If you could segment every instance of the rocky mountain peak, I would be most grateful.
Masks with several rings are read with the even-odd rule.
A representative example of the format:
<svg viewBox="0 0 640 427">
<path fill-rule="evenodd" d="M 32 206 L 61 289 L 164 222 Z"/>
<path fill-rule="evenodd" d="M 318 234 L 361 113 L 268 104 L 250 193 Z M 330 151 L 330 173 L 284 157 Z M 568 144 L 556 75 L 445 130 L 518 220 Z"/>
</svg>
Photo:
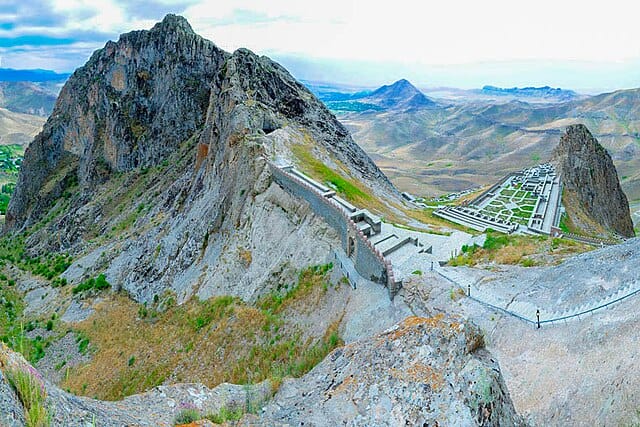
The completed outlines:
<svg viewBox="0 0 640 427">
<path fill-rule="evenodd" d="M 415 86 L 405 79 L 401 79 L 389 85 L 384 85 L 379 88 L 372 93 L 371 96 L 384 95 L 394 97 L 404 96 L 402 97 L 410 96 L 421 93 Z"/>
<path fill-rule="evenodd" d="M 405 110 L 435 106 L 435 102 L 426 96 L 406 79 L 401 79 L 389 85 L 385 85 L 375 90 L 364 99 L 366 102 L 374 104 L 384 108 Z"/>
<path fill-rule="evenodd" d="M 176 32 L 195 35 L 196 34 L 193 30 L 187 19 L 182 16 L 173 14 L 167 14 L 162 21 L 154 25 L 154 27 L 149 31 L 154 32 Z"/>
<path fill-rule="evenodd" d="M 560 171 L 564 188 L 564 204 L 569 216 L 577 227 L 596 233 L 603 231 L 613 233 L 626 237 L 634 237 L 634 232 L 627 197 L 621 188 L 615 166 L 607 150 L 598 143 L 585 125 L 579 124 L 569 126 L 561 137 L 560 142 L 554 150 L 552 159 Z"/>
<path fill-rule="evenodd" d="M 16 188 L 6 215 L 5 231 L 17 232 L 46 219 L 46 225 L 30 236 L 26 246 L 32 255 L 63 250 L 82 254 L 99 235 L 103 244 L 119 238 L 118 248 L 101 259 L 100 271 L 105 271 L 109 282 L 128 291 L 137 301 L 147 301 L 171 287 L 182 300 L 198 292 L 204 299 L 228 285 L 225 292 L 249 298 L 263 291 L 272 271 L 285 271 L 284 277 L 305 265 L 317 264 L 328 255 L 317 238 L 308 239 L 308 257 L 298 256 L 299 244 L 288 246 L 287 236 L 295 236 L 303 225 L 292 221 L 291 210 L 301 202 L 293 202 L 271 179 L 270 159 L 302 163 L 320 161 L 341 175 L 368 188 L 371 193 L 400 195 L 329 110 L 279 64 L 242 48 L 230 54 L 194 33 L 183 18 L 170 16 L 151 30 L 130 32 L 95 52 L 87 64 L 74 72 L 61 91 L 52 115 L 27 150 Z M 266 222 L 276 235 L 264 232 Z M 272 257 L 278 251 L 288 254 L 277 258 Z M 318 231 L 306 231 L 309 236 L 317 236 Z"/>
</svg>

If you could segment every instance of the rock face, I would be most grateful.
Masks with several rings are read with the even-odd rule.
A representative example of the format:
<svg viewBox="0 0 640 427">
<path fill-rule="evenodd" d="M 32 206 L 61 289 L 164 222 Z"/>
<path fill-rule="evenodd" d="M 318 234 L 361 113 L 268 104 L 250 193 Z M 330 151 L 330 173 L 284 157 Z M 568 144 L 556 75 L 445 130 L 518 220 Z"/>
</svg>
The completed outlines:
<svg viewBox="0 0 640 427">
<path fill-rule="evenodd" d="M 516 426 L 524 424 L 515 411 L 497 364 L 483 347 L 483 341 L 478 329 L 465 322 L 439 315 L 432 318 L 411 317 L 381 334 L 337 349 L 315 368 L 300 379 L 285 380 L 275 398 L 255 415 L 246 415 L 238 425 L 291 426 L 308 425 L 315 426 L 338 425 L 368 426 L 373 425 L 417 425 Z M 10 426 L 24 426 L 22 405 L 4 376 L 4 372 L 19 370 L 30 373 L 46 392 L 46 405 L 49 409 L 53 426 L 79 425 L 92 422 L 107 426 L 133 425 L 146 426 L 171 426 L 176 416 L 185 408 L 197 409 L 201 414 L 215 414 L 223 408 L 260 408 L 270 396 L 270 384 L 265 382 L 252 386 L 238 386 L 222 384 L 212 389 L 193 384 L 181 384 L 157 387 L 145 393 L 131 396 L 119 402 L 106 402 L 73 396 L 48 383 L 18 355 L 0 344 L 0 390 L 4 391 L 0 399 L 0 422 Z"/>
<path fill-rule="evenodd" d="M 325 262 L 337 237 L 309 208 L 272 182 L 267 160 L 286 158 L 295 161 L 291 146 L 305 146 L 308 152 L 377 192 L 397 197 L 398 192 L 322 103 L 278 64 L 242 48 L 230 55 L 194 33 L 185 18 L 169 15 L 149 31 L 135 31 L 107 44 L 69 78 L 45 127 L 28 148 L 15 193 L 8 210 L 5 229 L 14 233 L 40 221 L 45 226 L 27 239 L 27 250 L 34 255 L 63 250 L 84 256 L 67 278 L 73 283 L 103 270 L 114 287 L 126 289 L 139 302 L 172 289 L 181 301 L 196 293 L 203 298 L 218 294 L 231 294 L 247 299 L 270 289 L 265 283 L 290 280 L 296 269 Z"/>
<path fill-rule="evenodd" d="M 515 426 L 522 425 L 522 421 L 515 411 L 497 364 L 483 348 L 482 336 L 476 328 L 467 323 L 438 315 L 432 318 L 410 317 L 384 333 L 336 350 L 304 377 L 285 381 L 271 403 L 264 408 L 259 420 L 266 425 L 351 425 L 355 426 L 386 425 L 448 425 Z"/>
<path fill-rule="evenodd" d="M 195 34 L 185 18 L 169 15 L 149 31 L 135 31 L 121 36 L 118 42 L 108 42 L 104 48 L 95 52 L 87 64 L 74 72 L 62 90 L 50 119 L 26 152 L 20 180 L 7 217 L 7 227 L 14 230 L 34 223 L 72 183 L 78 180 L 82 189 L 89 190 L 96 184 L 109 178 L 110 174 L 159 164 L 183 142 L 194 136 L 214 150 L 220 139 L 228 138 L 231 126 L 244 135 L 259 131 L 267 133 L 293 122 L 304 126 L 341 161 L 366 178 L 377 180 L 390 191 L 393 187 L 367 156 L 351 139 L 347 131 L 309 91 L 291 77 L 282 67 L 265 57 L 259 57 L 247 50 L 241 49 L 232 54 L 222 51 L 211 42 Z M 246 110 L 241 114 L 234 114 L 234 108 L 241 103 Z M 228 123 L 234 115 L 236 122 Z"/>
<path fill-rule="evenodd" d="M 609 154 L 598 142 L 584 125 L 571 125 L 567 129 L 553 153 L 552 161 L 560 171 L 564 189 L 565 208 L 570 217 L 578 227 L 595 232 L 599 231 L 598 226 L 606 232 L 615 233 L 624 237 L 634 237 L 634 232 L 627 197 L 621 189 L 615 167 Z"/>
</svg>

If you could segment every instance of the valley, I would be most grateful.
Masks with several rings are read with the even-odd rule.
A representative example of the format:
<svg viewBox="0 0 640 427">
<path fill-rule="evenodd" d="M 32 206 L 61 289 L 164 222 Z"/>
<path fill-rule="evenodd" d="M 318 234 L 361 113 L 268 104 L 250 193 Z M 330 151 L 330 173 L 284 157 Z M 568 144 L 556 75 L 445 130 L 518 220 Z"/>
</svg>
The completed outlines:
<svg viewBox="0 0 640 427">
<path fill-rule="evenodd" d="M 427 96 L 405 79 L 373 90 L 300 83 L 282 65 L 242 47 L 230 53 L 197 34 L 185 18 L 170 13 L 150 29 L 127 32 L 100 48 L 55 91 L 61 75 L 53 74 L 49 83 L 0 85 L 7 108 L 7 145 L 0 145 L 2 234 L 0 238 L 0 424 L 9 426 L 346 425 L 450 425 L 511 426 L 632 425 L 638 422 L 634 300 L 640 296 L 640 272 L 635 266 L 640 249 L 631 224 L 640 216 L 637 144 L 637 89 L 589 97 L 569 90 L 546 87 L 502 88 L 490 86 L 475 90 L 439 89 L 440 97 Z"/>
<path fill-rule="evenodd" d="M 543 103 L 528 103 L 518 99 L 501 99 L 487 100 L 435 98 L 430 106 L 422 108 L 390 108 L 383 111 L 355 111 L 335 110 L 340 119 L 352 133 L 355 139 L 371 156 L 400 189 L 421 196 L 429 196 L 468 189 L 478 184 L 489 185 L 508 173 L 546 161 L 550 158 L 552 148 L 564 127 L 577 123 L 584 123 L 611 153 L 621 177 L 623 187 L 631 201 L 640 199 L 638 180 L 638 90 L 628 90 L 560 102 L 553 98 Z"/>
</svg>

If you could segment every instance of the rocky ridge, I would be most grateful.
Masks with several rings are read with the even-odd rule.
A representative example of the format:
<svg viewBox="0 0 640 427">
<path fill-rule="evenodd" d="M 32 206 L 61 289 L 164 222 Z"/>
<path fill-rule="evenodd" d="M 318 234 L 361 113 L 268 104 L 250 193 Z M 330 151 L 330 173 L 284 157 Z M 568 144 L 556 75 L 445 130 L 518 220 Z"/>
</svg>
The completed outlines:
<svg viewBox="0 0 640 427">
<path fill-rule="evenodd" d="M 259 409 L 270 396 L 269 382 L 247 387 L 223 384 L 213 389 L 194 384 L 157 387 L 143 394 L 131 396 L 119 402 L 105 402 L 73 396 L 48 383 L 20 356 L 4 347 L 0 347 L 0 390 L 5 390 L 0 401 L 1 422 L 9 426 L 23 426 L 24 414 L 17 395 L 6 379 L 6 371 L 20 370 L 30 373 L 46 392 L 46 405 L 51 410 L 52 427 L 84 422 L 94 422 L 107 426 L 131 425 L 144 426 L 171 426 L 176 416 L 186 408 L 192 408 L 203 414 L 217 413 L 223 408 L 231 409 L 253 407 L 258 412 L 244 416 L 238 425 L 336 425 L 345 423 L 351 425 L 453 425 L 512 426 L 525 425 L 514 409 L 496 361 L 483 348 L 483 338 L 478 329 L 459 319 L 438 315 L 431 318 L 411 317 L 381 334 L 349 344 L 336 350 L 304 377 L 285 381 L 271 402 Z"/>
<path fill-rule="evenodd" d="M 579 124 L 568 126 L 552 156 L 552 161 L 560 172 L 564 190 L 563 203 L 567 212 L 578 228 L 598 233 L 602 230 L 609 233 L 614 233 L 624 237 L 634 237 L 634 232 L 627 197 L 621 188 L 616 169 L 608 152 L 598 142 L 584 125 Z"/>
<path fill-rule="evenodd" d="M 169 15 L 149 31 L 136 31 L 122 35 L 117 42 L 108 42 L 104 48 L 96 51 L 86 65 L 76 70 L 62 89 L 51 117 L 27 151 L 20 181 L 8 215 L 7 228 L 13 230 L 34 224 L 76 177 L 85 192 L 115 173 L 159 164 L 183 142 L 192 137 L 213 150 L 236 130 L 236 139 L 258 132 L 264 135 L 283 127 L 297 125 L 308 128 L 324 147 L 366 181 L 376 181 L 384 189 L 394 193 L 393 187 L 367 156 L 351 139 L 347 131 L 306 88 L 292 78 L 284 68 L 265 57 L 259 57 L 244 48 L 230 54 L 194 33 L 185 18 Z"/>
<path fill-rule="evenodd" d="M 28 148 L 15 194 L 8 209 L 5 230 L 14 233 L 45 220 L 47 224 L 25 241 L 31 255 L 64 250 L 83 256 L 67 276 L 72 284 L 103 270 L 116 289 L 124 288 L 140 303 L 168 290 L 176 293 L 180 302 L 196 293 L 203 298 L 226 293 L 250 299 L 271 287 L 263 284 L 290 280 L 296 269 L 326 260 L 336 235 L 307 208 L 271 182 L 267 160 L 285 157 L 296 163 L 292 147 L 301 147 L 330 167 L 366 185 L 372 193 L 398 197 L 397 190 L 353 141 L 346 130 L 314 96 L 276 63 L 242 48 L 230 55 L 194 33 L 185 18 L 169 15 L 150 30 L 123 34 L 117 42 L 109 42 L 69 78 L 45 127 Z M 42 220 L 48 211 L 53 217 Z"/>
<path fill-rule="evenodd" d="M 499 373 L 498 363 L 485 351 L 481 332 L 469 323 L 440 314 L 430 318 L 409 317 L 399 324 L 377 336 L 337 349 L 304 378 L 287 380 L 271 402 L 263 410 L 260 420 L 269 424 L 281 422 L 285 425 L 389 425 L 450 425 L 515 426 L 522 425 L 522 421 L 513 408 L 507 389 Z"/>
</svg>

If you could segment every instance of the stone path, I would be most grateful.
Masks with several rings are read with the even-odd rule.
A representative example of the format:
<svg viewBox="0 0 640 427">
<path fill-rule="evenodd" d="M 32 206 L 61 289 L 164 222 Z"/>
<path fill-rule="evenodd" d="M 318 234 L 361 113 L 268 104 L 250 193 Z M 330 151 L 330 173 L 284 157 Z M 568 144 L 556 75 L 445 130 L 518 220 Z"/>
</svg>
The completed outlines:
<svg viewBox="0 0 640 427">
<path fill-rule="evenodd" d="M 580 316 L 584 316 L 592 312 L 611 306 L 616 303 L 626 299 L 640 294 L 640 280 L 634 280 L 613 289 L 603 296 L 597 297 L 591 300 L 576 304 L 569 308 L 546 305 L 542 306 L 527 300 L 527 296 L 519 292 L 511 293 L 505 292 L 501 294 L 489 291 L 482 285 L 491 275 L 485 275 L 479 270 L 455 267 L 436 267 L 435 272 L 463 290 L 467 295 L 470 291 L 470 297 L 478 302 L 519 318 L 535 325 L 538 319 L 536 314 L 539 310 L 541 324 L 565 322 L 572 320 L 580 320 Z"/>
</svg>

